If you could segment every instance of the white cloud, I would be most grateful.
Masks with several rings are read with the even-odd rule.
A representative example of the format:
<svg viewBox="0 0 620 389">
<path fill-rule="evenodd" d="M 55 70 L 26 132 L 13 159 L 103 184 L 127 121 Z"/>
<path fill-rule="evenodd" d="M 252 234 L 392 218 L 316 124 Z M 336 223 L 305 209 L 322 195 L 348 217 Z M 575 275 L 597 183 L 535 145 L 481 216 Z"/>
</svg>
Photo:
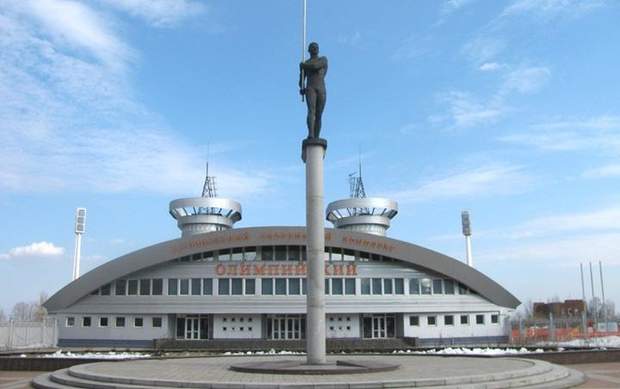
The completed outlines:
<svg viewBox="0 0 620 389">
<path fill-rule="evenodd" d="M 568 265 L 575 264 L 592 259 L 601 260 L 607 265 L 620 265 L 620 247 L 618 243 L 620 239 L 620 233 L 601 233 L 597 234 L 576 235 L 569 237 L 561 237 L 539 241 L 525 241 L 518 244 L 506 245 L 480 250 L 476 257 L 477 261 L 491 262 L 498 261 L 509 261 L 518 263 L 537 262 L 549 265 Z"/>
<path fill-rule="evenodd" d="M 64 248 L 55 246 L 53 243 L 42 241 L 32 243 L 26 246 L 20 246 L 12 248 L 6 253 L 0 255 L 0 259 L 26 258 L 49 257 L 61 256 L 64 252 Z"/>
<path fill-rule="evenodd" d="M 547 81 L 551 74 L 550 70 L 546 67 L 524 67 L 510 72 L 505 78 L 499 93 L 506 94 L 514 91 L 523 94 L 537 92 Z"/>
<path fill-rule="evenodd" d="M 473 62 L 480 65 L 491 61 L 506 48 L 506 44 L 502 39 L 489 37 L 490 36 L 479 36 L 468 42 L 462 47 L 461 51 Z"/>
<path fill-rule="evenodd" d="M 602 166 L 592 169 L 590 169 L 584 172 L 583 175 L 584 178 L 601 178 L 616 177 L 620 177 L 620 164 L 610 164 L 608 165 Z"/>
<path fill-rule="evenodd" d="M 27 0 L 16 3 L 10 0 L 7 6 L 24 17 L 31 19 L 36 22 L 36 31 L 43 36 L 48 37 L 54 42 L 76 50 L 83 50 L 113 68 L 124 64 L 132 55 L 131 50 L 118 38 L 105 18 L 90 7 L 76 1 L 64 0 Z M 53 50 L 53 46 L 48 48 Z"/>
<path fill-rule="evenodd" d="M 517 0 L 503 10 L 501 16 L 532 15 L 548 18 L 561 15 L 565 15 L 574 17 L 582 15 L 607 4 L 606 0 Z"/>
<path fill-rule="evenodd" d="M 126 12 L 135 17 L 142 18 L 155 27 L 168 27 L 173 26 L 184 20 L 204 13 L 207 9 L 205 5 L 199 2 L 188 0 L 99 0 L 104 3 L 117 9 Z"/>
<path fill-rule="evenodd" d="M 521 167 L 504 165 L 488 165 L 451 174 L 447 176 L 428 180 L 420 184 L 416 188 L 389 193 L 388 196 L 396 199 L 400 202 L 413 202 L 432 201 L 437 199 L 482 197 L 498 195 L 506 195 L 526 191 L 532 183 L 532 178 L 525 174 Z"/>
<path fill-rule="evenodd" d="M 500 69 L 505 66 L 501 64 L 496 62 L 484 62 L 479 66 L 479 70 L 484 71 L 495 71 Z"/>
<path fill-rule="evenodd" d="M 573 232 L 587 233 L 593 231 L 615 231 L 620 232 L 620 224 L 617 223 L 620 218 L 620 207 L 616 206 L 584 212 L 579 212 L 557 215 L 536 218 L 521 224 L 508 230 L 507 234 L 512 239 L 521 239 L 527 237 L 542 237 L 560 233 Z"/>
<path fill-rule="evenodd" d="M 442 103 L 446 104 L 448 112 L 443 115 L 433 115 L 429 117 L 429 121 L 434 125 L 441 125 L 446 126 L 450 129 L 467 128 L 483 125 L 495 122 L 508 110 L 500 100 L 492 100 L 488 102 L 482 102 L 476 99 L 469 93 L 457 91 L 452 91 L 448 93 L 440 96 L 439 99 Z"/>
<path fill-rule="evenodd" d="M 362 35 L 359 31 L 355 31 L 355 32 L 348 34 L 343 34 L 339 35 L 337 40 L 339 44 L 352 46 L 354 47 L 358 47 L 362 39 Z"/>
<path fill-rule="evenodd" d="M 0 146 L 0 190 L 15 192 L 42 192 L 58 190 L 111 192 L 126 191 L 142 191 L 173 194 L 199 193 L 204 157 L 200 147 L 184 141 L 166 128 L 155 114 L 150 112 L 134 98 L 130 85 L 127 52 L 134 52 L 109 26 L 114 20 L 84 4 L 66 0 L 43 0 L 28 3 L 22 8 L 18 2 L 1 3 L 0 12 Z M 248 173 L 222 165 L 216 170 L 224 195 L 240 196 L 265 190 L 270 177 Z M 64 14 L 55 19 L 60 10 Z M 84 56 L 84 51 L 93 55 Z"/>
<path fill-rule="evenodd" d="M 551 121 L 530 125 L 530 131 L 507 135 L 497 139 L 504 142 L 531 146 L 543 150 L 556 151 L 601 150 L 615 154 L 620 153 L 620 116 L 605 115 L 583 119 L 566 119 Z"/>
</svg>

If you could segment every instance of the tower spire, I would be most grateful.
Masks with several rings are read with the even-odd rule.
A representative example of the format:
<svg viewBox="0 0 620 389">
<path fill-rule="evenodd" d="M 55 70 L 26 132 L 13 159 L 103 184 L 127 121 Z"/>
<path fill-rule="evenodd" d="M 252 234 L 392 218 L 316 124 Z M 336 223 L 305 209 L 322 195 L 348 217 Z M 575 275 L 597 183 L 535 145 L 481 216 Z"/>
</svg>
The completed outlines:
<svg viewBox="0 0 620 389">
<path fill-rule="evenodd" d="M 202 197 L 210 198 L 214 198 L 218 196 L 217 195 L 215 183 L 215 176 L 209 176 L 209 163 L 207 160 L 206 165 L 206 170 L 205 179 L 202 192 Z"/>
<path fill-rule="evenodd" d="M 366 195 L 362 178 L 362 171 L 361 156 L 358 163 L 358 172 L 356 172 L 349 174 L 350 194 L 350 198 L 366 198 Z"/>
</svg>

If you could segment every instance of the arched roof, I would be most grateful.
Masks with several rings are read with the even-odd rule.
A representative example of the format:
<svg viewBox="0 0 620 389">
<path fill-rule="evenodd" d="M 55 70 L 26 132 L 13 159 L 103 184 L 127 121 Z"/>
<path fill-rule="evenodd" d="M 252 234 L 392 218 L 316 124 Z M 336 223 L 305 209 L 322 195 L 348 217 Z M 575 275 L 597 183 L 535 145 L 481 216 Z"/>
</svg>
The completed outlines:
<svg viewBox="0 0 620 389">
<path fill-rule="evenodd" d="M 144 248 L 114 259 L 94 269 L 67 285 L 48 299 L 44 305 L 50 312 L 62 310 L 72 305 L 101 286 L 140 270 L 163 263 L 172 259 L 199 252 L 239 247 L 269 245 L 306 245 L 306 227 L 255 227 L 213 232 L 167 241 Z M 352 231 L 332 229 L 325 229 L 325 245 L 329 246 L 362 251 L 385 256 L 428 269 L 454 279 L 474 290 L 481 296 L 497 305 L 514 309 L 520 304 L 519 300 L 500 285 L 482 273 L 456 259 L 426 248 L 399 240 Z"/>
</svg>

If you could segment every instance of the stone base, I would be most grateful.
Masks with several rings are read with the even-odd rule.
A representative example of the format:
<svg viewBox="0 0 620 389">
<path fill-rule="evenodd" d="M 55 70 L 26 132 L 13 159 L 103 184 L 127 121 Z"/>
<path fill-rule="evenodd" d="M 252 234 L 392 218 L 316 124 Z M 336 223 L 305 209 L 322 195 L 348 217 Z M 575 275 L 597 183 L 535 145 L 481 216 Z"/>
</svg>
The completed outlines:
<svg viewBox="0 0 620 389">
<path fill-rule="evenodd" d="M 327 148 L 327 140 L 322 138 L 305 138 L 302 142 L 302 159 L 305 164 L 306 160 L 306 147 L 311 146 L 320 146 L 324 148 L 325 151 Z"/>
<path fill-rule="evenodd" d="M 324 375 L 343 374 L 370 373 L 391 371 L 399 368 L 399 364 L 388 363 L 370 360 L 357 360 L 353 361 L 339 360 L 330 363 L 314 365 L 310 365 L 298 360 L 289 360 L 285 361 L 271 361 L 253 362 L 231 365 L 230 370 L 247 373 L 276 374 Z"/>
</svg>

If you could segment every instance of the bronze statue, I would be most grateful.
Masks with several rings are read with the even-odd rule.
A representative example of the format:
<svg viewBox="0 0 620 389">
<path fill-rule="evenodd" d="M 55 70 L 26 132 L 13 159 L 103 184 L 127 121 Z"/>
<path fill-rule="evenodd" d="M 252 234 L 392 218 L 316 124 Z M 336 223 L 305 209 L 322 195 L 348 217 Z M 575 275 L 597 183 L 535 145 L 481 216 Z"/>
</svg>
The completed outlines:
<svg viewBox="0 0 620 389">
<path fill-rule="evenodd" d="M 306 98 L 308 111 L 307 116 L 308 138 L 319 138 L 321 127 L 321 119 L 326 101 L 326 91 L 324 79 L 328 69 L 328 62 L 326 56 L 319 57 L 319 45 L 315 42 L 311 42 L 308 47 L 310 58 L 304 62 L 300 62 L 300 77 L 299 82 L 300 94 Z"/>
</svg>

